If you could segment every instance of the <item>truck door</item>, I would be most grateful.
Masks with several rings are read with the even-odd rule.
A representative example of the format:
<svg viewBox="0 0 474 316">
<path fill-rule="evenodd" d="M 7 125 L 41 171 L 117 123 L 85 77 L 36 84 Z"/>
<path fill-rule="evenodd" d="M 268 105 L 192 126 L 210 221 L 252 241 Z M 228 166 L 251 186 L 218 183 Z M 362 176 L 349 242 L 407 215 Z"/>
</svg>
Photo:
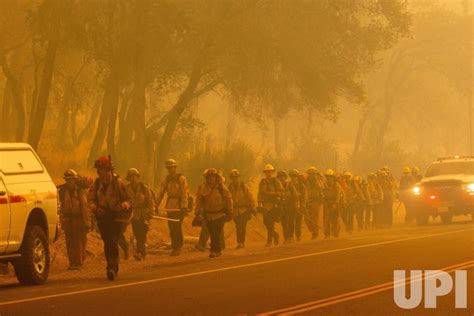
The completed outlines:
<svg viewBox="0 0 474 316">
<path fill-rule="evenodd" d="M 10 207 L 6 188 L 0 174 L 0 253 L 4 252 L 8 246 L 8 242 L 10 230 Z"/>
</svg>

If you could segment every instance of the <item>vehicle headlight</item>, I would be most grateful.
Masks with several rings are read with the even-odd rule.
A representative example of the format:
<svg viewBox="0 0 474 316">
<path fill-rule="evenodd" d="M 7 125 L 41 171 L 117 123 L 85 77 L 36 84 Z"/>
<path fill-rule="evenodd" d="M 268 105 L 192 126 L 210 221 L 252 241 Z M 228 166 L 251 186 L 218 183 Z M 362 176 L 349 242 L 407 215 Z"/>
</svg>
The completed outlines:
<svg viewBox="0 0 474 316">
<path fill-rule="evenodd" d="M 466 188 L 469 193 L 474 193 L 474 183 L 471 183 L 467 184 Z"/>
<path fill-rule="evenodd" d="M 415 186 L 412 190 L 414 195 L 420 195 L 421 193 L 421 188 L 419 186 Z"/>
</svg>

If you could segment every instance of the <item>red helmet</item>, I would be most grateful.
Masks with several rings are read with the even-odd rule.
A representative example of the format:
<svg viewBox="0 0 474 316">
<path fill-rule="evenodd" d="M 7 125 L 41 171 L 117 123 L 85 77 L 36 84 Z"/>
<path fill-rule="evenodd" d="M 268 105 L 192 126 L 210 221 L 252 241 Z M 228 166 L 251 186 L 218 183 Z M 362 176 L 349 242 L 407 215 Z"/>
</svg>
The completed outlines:
<svg viewBox="0 0 474 316">
<path fill-rule="evenodd" d="M 101 156 L 95 161 L 94 166 L 97 169 L 111 171 L 114 169 L 110 159 L 108 156 Z"/>
</svg>

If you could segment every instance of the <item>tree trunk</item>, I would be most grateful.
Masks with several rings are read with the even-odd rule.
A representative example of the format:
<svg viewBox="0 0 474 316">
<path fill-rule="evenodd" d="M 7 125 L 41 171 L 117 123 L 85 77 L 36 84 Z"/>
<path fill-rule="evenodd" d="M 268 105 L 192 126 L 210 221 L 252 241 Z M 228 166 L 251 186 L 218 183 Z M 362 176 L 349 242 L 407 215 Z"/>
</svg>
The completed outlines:
<svg viewBox="0 0 474 316">
<path fill-rule="evenodd" d="M 116 127 L 118 111 L 119 91 L 118 78 L 114 77 L 113 80 L 113 84 L 111 88 L 110 101 L 109 110 L 110 116 L 108 122 L 107 145 L 108 153 L 113 156 L 115 153 L 115 139 Z"/>
<path fill-rule="evenodd" d="M 38 95 L 37 104 L 35 108 L 35 111 L 30 119 L 30 124 L 28 140 L 32 147 L 36 149 L 38 148 L 43 128 L 47 110 L 49 96 L 52 82 L 58 44 L 57 37 L 57 33 L 48 43 L 40 88 Z"/>
<path fill-rule="evenodd" d="M 75 140 L 75 145 L 77 145 L 81 144 L 84 139 L 87 138 L 92 137 L 93 133 L 93 130 L 97 123 L 98 118 L 100 111 L 101 107 L 95 106 L 85 126 L 76 138 L 76 115 L 73 115 L 71 126 L 72 131 L 71 132 L 72 135 Z"/>
<path fill-rule="evenodd" d="M 7 62 L 6 58 L 3 54 L 0 58 L 0 61 L 4 74 L 7 79 L 8 86 L 11 94 L 12 106 L 11 108 L 15 110 L 17 114 L 16 119 L 16 124 L 15 139 L 19 142 L 23 141 L 23 137 L 25 129 L 25 112 L 23 106 L 21 92 L 20 80 L 14 75 Z M 15 121 L 12 120 L 12 117 L 9 117 L 9 124 L 15 124 Z"/>
<path fill-rule="evenodd" d="M 359 119 L 358 128 L 356 134 L 352 156 L 352 169 L 357 171 L 360 166 L 359 165 L 359 157 L 360 149 L 364 135 L 364 130 L 370 116 L 370 114 L 372 114 L 374 109 L 381 103 L 378 99 L 377 101 L 366 109 L 362 114 L 361 118 Z"/>
<path fill-rule="evenodd" d="M 114 99 L 113 94 L 116 93 L 118 94 L 118 87 L 117 89 L 118 81 L 118 74 L 114 66 L 107 79 L 103 98 L 100 113 L 100 115 L 94 139 L 89 153 L 88 162 L 92 163 L 98 154 L 102 149 L 103 144 L 110 124 L 109 123 L 112 101 Z"/>
<path fill-rule="evenodd" d="M 7 122 L 12 122 L 10 121 L 11 111 L 11 103 L 12 97 L 11 86 L 11 82 L 8 78 L 5 82 L 3 93 L 2 114 L 2 121 Z M 0 124 L 0 136 L 1 136 L 0 140 L 5 142 L 11 140 L 10 135 L 10 124 Z"/>
<path fill-rule="evenodd" d="M 225 147 L 227 151 L 231 145 L 234 138 L 235 129 L 236 127 L 235 114 L 233 110 L 233 105 L 229 104 L 227 116 L 227 123 L 226 136 Z"/>
<path fill-rule="evenodd" d="M 188 105 L 191 100 L 195 97 L 194 94 L 201 78 L 200 66 L 195 65 L 192 71 L 186 88 L 180 96 L 177 102 L 170 111 L 164 133 L 163 134 L 158 145 L 156 160 L 155 179 L 155 183 L 159 183 L 163 168 L 163 164 L 169 153 L 171 146 L 173 135 L 180 117 Z"/>
<path fill-rule="evenodd" d="M 71 143 L 69 143 L 70 138 L 68 134 L 69 130 L 69 122 L 72 117 L 71 113 L 71 103 L 73 91 L 72 87 L 71 82 L 67 82 L 65 93 L 62 98 L 61 105 L 58 116 L 57 129 L 58 132 L 56 136 L 57 145 L 61 147 L 67 146 Z"/>
</svg>

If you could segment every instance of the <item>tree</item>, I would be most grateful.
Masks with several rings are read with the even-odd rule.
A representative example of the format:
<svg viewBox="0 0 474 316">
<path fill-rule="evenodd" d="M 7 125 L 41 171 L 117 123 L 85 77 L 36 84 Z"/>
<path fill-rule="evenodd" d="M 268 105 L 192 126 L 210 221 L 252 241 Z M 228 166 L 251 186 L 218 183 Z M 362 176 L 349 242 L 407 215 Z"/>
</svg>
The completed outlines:
<svg viewBox="0 0 474 316">
<path fill-rule="evenodd" d="M 416 125 L 420 126 L 427 117 L 437 112 L 438 108 L 431 103 L 428 108 L 419 103 L 413 103 L 414 97 L 410 102 L 406 100 L 418 91 L 440 95 L 435 90 L 440 88 L 435 85 L 431 86 L 432 80 L 426 80 L 431 76 L 439 77 L 443 84 L 449 84 L 461 94 L 468 97 L 471 87 L 465 84 L 471 81 L 465 76 L 469 73 L 462 69 L 472 68 L 470 61 L 472 54 L 467 48 L 472 44 L 472 35 L 463 31 L 470 26 L 470 21 L 453 12 L 435 6 L 415 13 L 413 19 L 414 23 L 412 35 L 399 43 L 390 51 L 379 70 L 371 79 L 369 83 L 369 102 L 361 116 L 360 123 L 352 159 L 355 167 L 365 158 L 360 155 L 360 151 L 371 152 L 372 157 L 377 160 L 381 159 L 386 141 L 386 136 L 394 119 L 394 113 L 398 113 L 397 118 L 397 124 L 406 116 L 400 113 L 414 113 L 416 108 L 424 109 L 419 115 Z M 372 122 L 372 128 L 365 128 L 368 122 Z"/>
<path fill-rule="evenodd" d="M 193 100 L 218 86 L 238 101 L 238 111 L 256 113 L 255 109 L 263 107 L 259 114 L 271 112 L 276 119 L 286 114 L 291 108 L 312 107 L 319 112 L 335 106 L 337 96 L 345 96 L 358 103 L 363 97 L 362 83 L 359 78 L 374 62 L 374 57 L 377 52 L 388 47 L 407 30 L 409 19 L 403 4 L 397 1 L 374 2 L 370 1 L 353 2 L 341 1 L 239 1 L 231 2 L 209 1 L 204 4 L 188 3 L 184 6 L 186 31 L 180 41 L 185 46 L 179 46 L 179 50 L 194 53 L 185 59 L 182 75 L 188 80 L 175 104 L 166 114 L 166 124 L 160 141 L 156 160 L 161 169 L 162 162 L 169 153 L 174 131 L 181 115 Z"/>
</svg>

